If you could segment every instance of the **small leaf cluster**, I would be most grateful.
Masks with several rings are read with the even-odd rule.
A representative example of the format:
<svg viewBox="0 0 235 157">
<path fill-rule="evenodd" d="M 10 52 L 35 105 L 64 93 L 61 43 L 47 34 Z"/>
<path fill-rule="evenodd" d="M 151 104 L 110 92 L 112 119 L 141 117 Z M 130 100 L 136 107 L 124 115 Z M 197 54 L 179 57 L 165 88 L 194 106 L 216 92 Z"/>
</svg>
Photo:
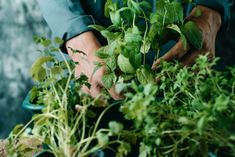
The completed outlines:
<svg viewBox="0 0 235 157">
<path fill-rule="evenodd" d="M 126 99 L 120 109 L 126 119 L 134 121 L 135 129 L 139 131 L 134 133 L 140 137 L 139 149 L 141 157 L 153 156 L 207 156 L 211 153 L 221 156 L 235 156 L 234 137 L 235 110 L 234 75 L 234 69 L 232 68 L 222 72 L 211 69 L 215 65 L 216 59 L 213 63 L 209 62 L 207 56 L 200 56 L 194 66 L 190 67 L 183 67 L 178 63 L 174 63 L 162 62 L 161 69 L 157 75 L 159 81 L 157 85 L 148 84 L 144 86 L 134 82 L 128 85 L 130 89 L 126 88 L 125 94 Z"/>
</svg>

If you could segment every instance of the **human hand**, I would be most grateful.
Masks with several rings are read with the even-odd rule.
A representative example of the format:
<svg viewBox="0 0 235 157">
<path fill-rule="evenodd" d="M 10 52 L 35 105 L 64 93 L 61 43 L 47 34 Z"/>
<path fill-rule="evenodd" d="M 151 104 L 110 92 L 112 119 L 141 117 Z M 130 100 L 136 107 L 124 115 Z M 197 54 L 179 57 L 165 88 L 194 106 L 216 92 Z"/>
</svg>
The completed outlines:
<svg viewBox="0 0 235 157">
<path fill-rule="evenodd" d="M 75 68 L 75 74 L 78 78 L 82 73 L 88 77 L 88 81 L 92 87 L 88 88 L 87 86 L 83 86 L 82 90 L 88 94 L 94 97 L 98 96 L 100 93 L 102 88 L 104 88 L 102 81 L 102 77 L 106 72 L 106 70 L 104 66 L 100 68 L 94 73 L 94 70 L 96 66 L 94 63 L 96 62 L 103 63 L 103 60 L 102 60 L 95 55 L 95 53 L 101 46 L 95 36 L 92 32 L 86 32 L 74 38 L 73 38 L 66 42 L 66 45 L 69 55 L 74 62 L 78 62 L 78 64 Z M 117 100 L 122 98 L 120 95 L 115 92 L 115 86 L 112 87 L 112 88 L 108 90 L 108 91 L 113 98 Z M 71 49 L 78 50 L 84 52 L 84 54 L 82 53 L 73 53 Z"/>
<path fill-rule="evenodd" d="M 153 63 L 152 68 L 154 70 L 156 70 L 161 61 L 161 60 L 168 61 L 176 60 L 180 61 L 183 65 L 189 65 L 189 66 L 193 64 L 198 56 L 204 54 L 209 53 L 208 56 L 209 59 L 213 59 L 215 56 L 215 42 L 217 34 L 221 25 L 221 17 L 219 13 L 213 10 L 203 6 L 198 5 L 200 6 L 196 6 L 201 10 L 201 15 L 199 16 L 195 16 L 197 10 L 195 7 L 187 18 L 185 19 L 190 20 L 194 22 L 202 32 L 203 36 L 203 45 L 201 49 L 199 50 L 194 49 L 190 44 L 187 44 L 187 47 L 185 48 L 182 41 L 180 39 L 176 45 L 163 56 L 158 59 Z"/>
</svg>

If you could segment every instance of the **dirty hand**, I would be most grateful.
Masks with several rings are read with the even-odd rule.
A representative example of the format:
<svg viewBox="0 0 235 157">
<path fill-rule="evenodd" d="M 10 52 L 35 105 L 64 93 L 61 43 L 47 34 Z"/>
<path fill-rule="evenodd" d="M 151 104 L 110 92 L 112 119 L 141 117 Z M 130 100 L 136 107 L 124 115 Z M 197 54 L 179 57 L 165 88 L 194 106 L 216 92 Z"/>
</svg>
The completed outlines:
<svg viewBox="0 0 235 157">
<path fill-rule="evenodd" d="M 185 48 L 182 41 L 180 39 L 176 45 L 163 56 L 161 57 L 153 63 L 152 68 L 154 70 L 156 70 L 161 60 L 168 61 L 176 60 L 180 61 L 183 65 L 191 65 L 195 62 L 196 58 L 200 55 L 209 53 L 208 56 L 209 59 L 213 59 L 215 55 L 215 42 L 218 30 L 220 29 L 221 23 L 221 17 L 219 13 L 213 10 L 203 6 L 198 6 L 202 13 L 201 15 L 197 17 L 195 16 L 196 12 L 196 8 L 194 8 L 190 14 L 186 19 L 195 22 L 195 23 L 202 32 L 203 36 L 203 45 L 201 49 L 199 50 L 194 49 L 191 45 L 187 44 L 187 47 Z"/>
<path fill-rule="evenodd" d="M 102 83 L 102 76 L 105 74 L 106 70 L 104 66 L 99 69 L 94 73 L 95 66 L 94 62 L 98 62 L 102 63 L 103 61 L 95 55 L 95 53 L 101 46 L 95 36 L 92 32 L 85 32 L 78 36 L 73 38 L 66 42 L 66 45 L 69 55 L 74 62 L 78 62 L 78 64 L 75 69 L 75 73 L 78 78 L 81 74 L 82 74 L 86 75 L 91 86 L 90 88 L 83 86 L 83 91 L 94 97 L 98 96 L 100 93 L 102 88 L 104 88 L 103 84 Z M 115 92 L 115 87 L 113 86 L 112 88 L 108 90 L 111 96 L 115 99 L 121 99 L 121 96 Z M 71 51 L 71 47 L 74 50 L 78 50 L 84 52 L 84 54 L 80 53 L 74 53 Z"/>
</svg>

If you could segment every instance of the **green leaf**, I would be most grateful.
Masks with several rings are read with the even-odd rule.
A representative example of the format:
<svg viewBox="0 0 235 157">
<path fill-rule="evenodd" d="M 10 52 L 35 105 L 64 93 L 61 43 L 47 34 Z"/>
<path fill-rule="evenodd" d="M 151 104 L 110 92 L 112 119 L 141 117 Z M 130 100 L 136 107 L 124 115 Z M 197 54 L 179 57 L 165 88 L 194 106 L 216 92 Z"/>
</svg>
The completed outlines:
<svg viewBox="0 0 235 157">
<path fill-rule="evenodd" d="M 146 1 L 142 1 L 138 4 L 142 7 L 144 7 L 150 10 L 152 9 L 152 7 L 150 3 Z"/>
<path fill-rule="evenodd" d="M 129 74 L 135 73 L 136 70 L 135 69 L 130 62 L 129 58 L 127 58 L 123 55 L 121 53 L 118 57 L 118 58 L 117 62 L 119 67 L 122 72 L 127 73 L 131 73 Z"/>
<path fill-rule="evenodd" d="M 61 38 L 57 37 L 55 37 L 54 40 L 55 43 L 59 45 L 63 44 L 64 42 Z"/>
<path fill-rule="evenodd" d="M 104 15 L 107 17 L 109 17 L 109 13 L 111 9 L 110 8 L 111 4 L 112 6 L 113 4 L 112 0 L 106 0 L 106 2 L 104 8 Z"/>
<path fill-rule="evenodd" d="M 119 37 L 120 33 L 116 32 L 116 33 L 111 32 L 107 30 L 104 30 L 99 33 L 103 34 L 101 35 L 107 39 L 109 44 L 115 40 Z"/>
<path fill-rule="evenodd" d="M 203 36 L 201 31 L 194 22 L 190 21 L 186 23 L 181 30 L 186 37 L 187 39 L 192 45 L 194 47 L 197 49 L 201 49 L 203 45 Z"/>
<path fill-rule="evenodd" d="M 181 3 L 174 1 L 173 2 L 167 5 L 166 4 L 167 16 L 166 14 L 167 18 L 167 23 L 183 23 L 184 14 L 183 12 L 183 8 L 181 4 Z"/>
<path fill-rule="evenodd" d="M 108 135 L 100 132 L 98 132 L 97 135 L 98 142 L 99 146 L 103 147 L 104 146 L 108 144 L 109 140 L 109 139 Z"/>
<path fill-rule="evenodd" d="M 122 25 L 121 24 L 121 16 L 119 11 L 114 11 L 116 12 L 110 12 L 110 18 L 113 24 L 113 25 L 118 26 Z"/>
<path fill-rule="evenodd" d="M 105 51 L 105 47 L 101 47 L 100 49 L 96 51 L 96 56 L 102 59 L 105 59 L 109 57 L 109 54 Z"/>
<path fill-rule="evenodd" d="M 183 8 L 181 4 L 181 3 L 174 1 L 170 3 L 171 2 L 164 1 L 161 1 L 157 2 L 157 8 L 156 12 L 151 14 L 150 20 L 152 24 L 155 23 L 161 23 L 163 25 L 178 23 L 182 24 L 184 20 Z"/>
<path fill-rule="evenodd" d="M 109 89 L 113 86 L 114 80 L 116 77 L 115 73 L 107 73 L 109 74 L 104 74 L 102 78 L 102 82 L 104 87 L 107 89 Z"/>
<path fill-rule="evenodd" d="M 108 69 L 112 71 L 114 71 L 117 67 L 116 58 L 117 57 L 113 55 L 113 56 L 108 57 L 110 58 L 105 59 L 105 63 Z"/>
<path fill-rule="evenodd" d="M 24 126 L 23 124 L 19 124 L 15 126 L 11 133 L 13 135 L 17 135 L 21 130 L 22 132 L 22 130 Z"/>
<path fill-rule="evenodd" d="M 130 9 L 133 13 L 134 14 L 140 14 L 141 12 L 141 8 L 139 3 L 132 0 L 129 0 L 127 4 Z"/>
<path fill-rule="evenodd" d="M 220 96 L 216 98 L 214 108 L 215 106 L 216 110 L 220 112 L 228 110 L 228 106 L 230 101 L 230 97 L 228 96 L 226 96 L 223 94 L 221 95 Z"/>
<path fill-rule="evenodd" d="M 41 44 L 45 47 L 47 47 L 51 45 L 51 41 L 48 39 L 46 39 L 42 41 Z"/>
<path fill-rule="evenodd" d="M 154 75 L 151 69 L 148 65 L 143 65 L 145 66 L 142 66 L 138 69 L 137 70 L 136 75 L 137 73 L 137 78 L 138 80 L 143 86 L 149 84 L 149 83 L 151 84 L 155 84 L 155 80 Z"/>
<path fill-rule="evenodd" d="M 100 32 L 101 31 L 105 30 L 106 28 L 100 25 L 99 25 L 93 24 L 95 25 L 89 25 L 88 27 L 92 28 Z"/>
<path fill-rule="evenodd" d="M 130 151 L 131 153 L 131 145 L 130 144 L 126 142 L 122 142 L 118 148 L 117 151 L 118 149 L 118 154 L 117 152 L 116 157 L 123 157 L 127 156 Z"/>
<path fill-rule="evenodd" d="M 206 116 L 202 116 L 199 120 L 197 124 L 197 130 L 200 135 L 202 135 L 203 132 L 206 125 L 206 119 L 207 121 Z"/>
<path fill-rule="evenodd" d="M 124 127 L 122 124 L 115 121 L 111 121 L 110 123 L 109 121 L 109 128 L 111 132 L 111 133 L 115 135 L 120 134 Z"/>
<path fill-rule="evenodd" d="M 132 55 L 131 55 L 129 59 L 130 62 L 132 66 L 136 69 L 137 69 L 141 66 L 142 60 L 142 54 L 140 53 Z"/>
<path fill-rule="evenodd" d="M 51 68 L 51 72 L 52 76 L 59 76 L 63 74 L 63 69 L 59 66 L 55 66 Z"/>
<path fill-rule="evenodd" d="M 130 27 L 125 34 L 124 40 L 127 42 L 131 42 L 129 43 L 134 42 L 141 42 L 142 41 L 142 37 L 138 28 L 138 27 L 135 26 L 131 29 Z"/>
<path fill-rule="evenodd" d="M 140 151 L 139 149 L 140 153 L 139 151 L 139 157 L 146 157 L 150 155 L 151 148 L 143 143 L 141 143 L 140 146 Z"/>
<path fill-rule="evenodd" d="M 98 62 L 94 62 L 95 67 L 93 71 L 92 76 L 98 71 L 96 70 L 98 70 L 104 65 L 102 63 Z"/>
<path fill-rule="evenodd" d="M 181 41 L 182 40 L 184 48 L 185 50 L 187 47 L 187 40 L 185 36 L 180 29 L 179 26 L 178 26 L 174 24 L 167 26 L 167 28 L 175 31 L 178 33 L 179 33 L 180 37 Z"/>
<path fill-rule="evenodd" d="M 42 67 L 44 63 L 50 62 L 55 60 L 53 59 L 55 58 L 48 56 L 46 57 L 41 57 L 37 59 L 34 63 L 31 68 L 30 73 L 33 79 L 40 82 L 44 80 L 46 76 L 46 72 L 45 68 Z"/>
<path fill-rule="evenodd" d="M 201 16 L 202 14 L 202 12 L 200 8 L 196 7 L 196 10 L 193 16 L 196 17 L 196 18 Z"/>
</svg>

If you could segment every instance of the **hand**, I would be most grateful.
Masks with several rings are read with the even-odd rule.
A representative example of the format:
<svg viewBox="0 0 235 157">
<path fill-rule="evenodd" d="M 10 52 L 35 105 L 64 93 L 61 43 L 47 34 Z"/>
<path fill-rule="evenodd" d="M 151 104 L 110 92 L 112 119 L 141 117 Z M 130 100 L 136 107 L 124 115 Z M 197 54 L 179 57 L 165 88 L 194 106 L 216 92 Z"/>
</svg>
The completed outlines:
<svg viewBox="0 0 235 157">
<path fill-rule="evenodd" d="M 198 56 L 204 54 L 209 53 L 208 56 L 209 59 L 213 59 L 215 56 L 215 42 L 217 33 L 221 25 L 221 17 L 219 13 L 213 10 L 203 6 L 198 5 L 198 9 L 200 9 L 202 13 L 201 16 L 197 17 L 195 15 L 196 11 L 195 7 L 190 14 L 186 19 L 189 20 L 194 21 L 195 23 L 202 32 L 203 36 L 203 45 L 201 49 L 200 50 L 196 50 L 188 44 L 186 48 L 184 48 L 183 43 L 181 40 L 170 50 L 163 56 L 161 57 L 153 63 L 152 68 L 154 70 L 156 70 L 161 60 L 167 61 L 178 60 L 184 65 L 189 65 L 189 66 L 193 64 Z"/>
<path fill-rule="evenodd" d="M 94 73 L 93 74 L 95 67 L 97 66 L 93 63 L 98 62 L 102 63 L 103 61 L 95 55 L 95 53 L 101 46 L 95 36 L 92 32 L 86 32 L 74 38 L 73 38 L 66 42 L 66 45 L 69 55 L 74 62 L 78 62 L 78 64 L 75 68 L 75 74 L 78 78 L 81 74 L 85 74 L 88 78 L 88 82 L 90 83 L 91 87 L 89 88 L 85 86 L 83 86 L 82 90 L 92 96 L 95 97 L 99 95 L 103 86 L 102 81 L 102 77 L 105 73 L 106 71 L 105 67 L 102 67 Z M 112 88 L 108 90 L 111 96 L 115 99 L 121 99 L 121 96 L 116 93 L 115 91 L 115 87 L 113 86 Z M 71 48 L 75 50 L 79 50 L 85 53 L 86 54 L 76 53 L 72 53 Z"/>
</svg>

